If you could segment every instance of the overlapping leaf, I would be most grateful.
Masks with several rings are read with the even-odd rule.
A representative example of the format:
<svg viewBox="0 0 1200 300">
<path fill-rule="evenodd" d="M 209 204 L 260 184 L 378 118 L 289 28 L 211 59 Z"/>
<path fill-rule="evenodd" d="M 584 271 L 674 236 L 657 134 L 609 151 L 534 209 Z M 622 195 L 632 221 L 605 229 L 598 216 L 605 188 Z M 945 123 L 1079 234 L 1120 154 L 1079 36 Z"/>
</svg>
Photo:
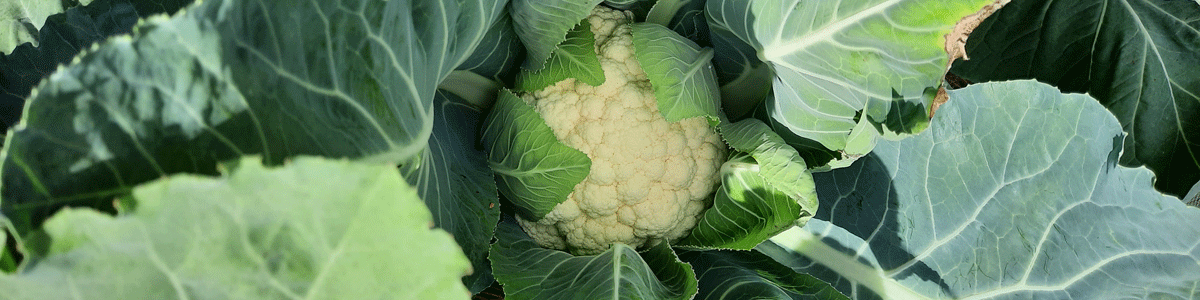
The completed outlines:
<svg viewBox="0 0 1200 300">
<path fill-rule="evenodd" d="M 589 14 L 603 0 L 586 0 L 582 1 L 560 0 L 512 0 L 510 7 L 512 17 L 516 24 L 515 29 L 527 51 L 527 56 L 521 68 L 531 71 L 541 70 L 558 45 L 567 39 L 567 33 Z"/>
<path fill-rule="evenodd" d="M 635 50 L 636 58 L 653 86 L 660 113 L 670 122 L 693 117 L 706 117 L 712 125 L 718 122 L 719 93 L 711 61 L 713 54 L 712 49 L 702 49 L 696 43 L 661 25 L 648 23 L 637 23 L 632 25 L 633 46 Z"/>
<path fill-rule="evenodd" d="M 606 81 L 596 50 L 596 40 L 590 24 L 586 18 L 572 29 L 566 33 L 566 39 L 559 44 L 551 53 L 543 68 L 535 71 L 529 70 L 520 73 L 516 85 L 516 91 L 537 91 L 568 78 L 573 78 L 592 86 L 599 86 Z"/>
<path fill-rule="evenodd" d="M 575 186 L 590 173 L 591 162 L 587 155 L 560 142 L 540 115 L 520 98 L 505 90 L 501 92 L 494 107 L 483 124 L 482 141 L 491 167 L 497 176 L 497 187 L 516 207 L 517 213 L 528 220 L 539 220 L 565 200 Z"/>
<path fill-rule="evenodd" d="M 0 120 L 5 131 L 19 121 L 26 100 L 33 88 L 57 69 L 59 65 L 70 63 L 83 49 L 89 49 L 92 44 L 114 35 L 129 34 L 140 18 L 163 13 L 174 13 L 193 0 L 113 0 L 79 1 L 80 5 L 61 10 L 72 1 L 17 0 L 13 3 L 59 6 L 61 13 L 45 16 L 28 15 L 30 23 L 23 25 L 30 36 L 37 38 L 35 43 L 12 45 L 17 48 L 4 48 L 5 53 L 0 53 Z"/>
<path fill-rule="evenodd" d="M 828 284 L 810 275 L 795 272 L 757 251 L 738 251 L 722 250 L 700 251 L 678 250 L 680 259 L 690 264 L 696 271 L 700 288 L 695 299 L 811 299 L 816 300 L 849 299 Z"/>
<path fill-rule="evenodd" d="M 680 261 L 665 242 L 639 253 L 627 245 L 615 244 L 608 250 L 595 256 L 574 256 L 566 252 L 542 248 L 523 232 L 515 222 L 502 222 L 497 229 L 497 243 L 492 246 L 491 258 L 496 279 L 505 286 L 506 299 L 536 299 L 540 300 L 583 299 L 691 299 L 697 292 L 696 277 L 690 266 Z"/>
<path fill-rule="evenodd" d="M 679 244 L 690 247 L 749 250 L 776 234 L 797 224 L 803 225 L 817 210 L 817 200 L 811 175 L 796 151 L 785 143 L 760 120 L 750 119 L 734 123 L 721 125 L 721 134 L 728 144 L 738 152 L 720 167 L 721 184 L 715 193 L 713 206 L 704 212 L 697 225 Z"/>
<path fill-rule="evenodd" d="M 1120 164 L 1133 167 L 1145 165 L 1156 173 L 1155 187 L 1169 194 L 1182 197 L 1200 178 L 1200 67 L 1200 4 L 1187 1 L 1088 0 L 1070 2 L 1014 1 L 988 18 L 972 32 L 965 47 L 970 60 L 956 62 L 951 71 L 969 81 L 978 82 L 1031 78 L 1054 85 L 1065 91 L 1089 94 L 1115 114 L 1127 135 Z"/>
<path fill-rule="evenodd" d="M 439 92 L 435 100 L 433 133 L 429 140 L 428 147 L 415 162 L 401 167 L 405 178 L 416 188 L 417 193 L 432 213 L 433 223 L 438 227 L 451 233 L 471 262 L 473 272 L 462 280 L 471 292 L 479 292 L 493 283 L 489 264 L 486 260 L 487 251 L 500 215 L 499 200 L 493 174 L 488 166 L 484 152 L 476 149 L 477 131 L 482 114 L 479 110 L 453 95 Z"/>
<path fill-rule="evenodd" d="M 132 200 L 136 207 L 115 217 L 87 209 L 65 209 L 48 221 L 45 228 L 52 238 L 48 256 L 30 268 L 11 275 L 0 275 L 0 298 L 9 299 L 301 299 L 466 299 L 470 296 L 459 280 L 471 267 L 447 232 L 429 228 L 432 217 L 415 193 L 390 165 L 372 165 L 300 157 L 279 170 L 262 168 L 259 158 L 246 158 L 237 163 L 227 175 L 217 178 L 181 174 L 134 188 Z"/>
<path fill-rule="evenodd" d="M 844 149 L 860 115 L 868 116 L 865 110 L 868 102 L 907 101 L 919 106 L 925 103 L 925 89 L 939 86 L 947 61 L 943 37 L 960 18 L 976 11 L 991 0 L 952 1 L 938 0 L 884 0 L 816 1 L 782 0 L 738 1 L 709 1 L 706 12 L 715 37 L 728 38 L 731 34 L 756 50 L 757 55 L 770 65 L 775 76 L 770 86 L 774 95 L 772 103 L 765 103 L 772 117 L 799 136 L 817 141 L 825 147 L 835 151 Z M 752 75 L 759 70 L 752 61 L 747 61 L 739 72 L 747 72 L 747 79 L 760 78 Z M 869 116 L 877 123 L 885 122 L 888 105 L 883 105 L 881 110 Z M 740 83 L 743 87 L 769 88 L 767 81 L 754 84 Z M 893 132 L 907 128 L 891 128 Z"/>
<path fill-rule="evenodd" d="M 453 1 L 440 5 L 433 0 L 401 1 L 359 0 L 322 1 L 300 4 L 289 1 L 225 1 L 206 1 L 171 19 L 155 18 L 140 26 L 137 37 L 113 39 L 50 78 L 30 101 L 27 116 L 9 136 L 4 151 L 3 181 L 4 211 L 23 230 L 31 229 L 54 208 L 63 204 L 99 199 L 122 193 L 138 183 L 178 172 L 215 173 L 215 162 L 247 154 L 261 154 L 267 164 L 276 164 L 291 156 L 305 154 L 398 162 L 416 157 L 425 147 L 433 126 L 433 94 L 440 81 L 468 56 L 502 10 L 503 1 L 472 2 L 462 7 Z"/>
<path fill-rule="evenodd" d="M 794 269 L 821 278 L 855 299 L 906 299 L 916 297 L 972 299 L 991 298 L 1063 298 L 1086 299 L 1111 298 L 1196 298 L 1200 293 L 1194 287 L 1200 284 L 1200 211 L 1152 189 L 1152 174 L 1144 168 L 1133 169 L 1117 166 L 1123 134 L 1117 119 L 1088 95 L 1064 95 L 1051 86 L 1031 81 L 977 84 L 951 93 L 949 102 L 939 110 L 930 129 L 910 139 L 881 142 L 871 154 L 847 168 L 815 175 L 822 209 L 806 227 L 772 238 L 788 249 L 764 247 L 764 252 Z"/>
</svg>

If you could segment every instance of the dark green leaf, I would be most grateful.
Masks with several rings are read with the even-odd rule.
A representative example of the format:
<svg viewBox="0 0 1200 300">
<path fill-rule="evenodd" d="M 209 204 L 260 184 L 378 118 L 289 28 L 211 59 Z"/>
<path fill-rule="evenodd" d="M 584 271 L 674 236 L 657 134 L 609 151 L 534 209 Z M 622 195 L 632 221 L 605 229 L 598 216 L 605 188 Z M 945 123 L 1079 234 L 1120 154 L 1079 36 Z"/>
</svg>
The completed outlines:
<svg viewBox="0 0 1200 300">
<path fill-rule="evenodd" d="M 461 7 L 457 1 L 418 0 L 412 1 L 355 0 L 317 1 L 301 5 L 285 0 L 242 1 L 215 0 L 202 2 L 169 20 L 161 17 L 144 20 L 135 37 L 114 38 L 45 81 L 30 101 L 25 118 L 9 136 L 3 154 L 3 210 L 23 232 L 35 227 L 56 208 L 66 204 L 88 204 L 98 207 L 111 207 L 111 197 L 126 192 L 136 184 L 179 172 L 215 174 L 216 162 L 248 154 L 260 154 L 267 164 L 277 164 L 294 155 L 362 158 L 382 162 L 403 162 L 421 154 L 433 129 L 433 94 L 439 82 L 473 51 L 481 37 L 503 9 L 503 1 L 472 2 Z"/>
<path fill-rule="evenodd" d="M 1033 79 L 1053 85 L 1067 92 L 1088 93 L 1115 114 L 1127 134 L 1120 164 L 1132 167 L 1145 165 L 1156 173 L 1155 188 L 1175 196 L 1183 196 L 1194 183 L 1200 181 L 1200 46 L 1200 3 L 1192 1 L 1142 0 L 1086 0 L 1082 1 L 1014 1 L 990 16 L 972 32 L 965 48 L 969 60 L 956 62 L 950 72 L 973 82 L 998 81 L 1016 79 Z"/>
<path fill-rule="evenodd" d="M 698 273 L 699 291 L 695 299 L 811 299 L 816 300 L 849 299 L 828 284 L 810 275 L 798 273 L 782 265 L 756 250 L 746 251 L 714 250 L 705 251 L 677 250 L 680 259 L 690 264 Z"/>
<path fill-rule="evenodd" d="M 526 235 L 515 222 L 502 222 L 497 228 L 497 243 L 492 246 L 491 258 L 496 279 L 505 286 L 506 299 L 568 300 L 575 299 L 691 299 L 697 290 L 695 274 L 690 266 L 680 261 L 666 243 L 660 243 L 639 254 L 631 247 L 621 244 L 614 244 L 609 250 L 595 256 L 575 256 L 562 251 L 542 248 Z"/>
<path fill-rule="evenodd" d="M 478 292 L 489 286 L 493 281 L 490 270 L 490 265 L 486 260 L 488 250 L 500 212 L 496 184 L 483 151 L 475 149 L 479 124 L 482 114 L 478 109 L 451 95 L 439 92 L 435 99 L 433 133 L 430 138 L 428 147 L 417 161 L 409 165 L 401 166 L 404 176 L 416 189 L 418 194 L 432 213 L 435 226 L 451 233 L 471 262 L 473 272 L 462 280 L 471 292 Z"/>
</svg>

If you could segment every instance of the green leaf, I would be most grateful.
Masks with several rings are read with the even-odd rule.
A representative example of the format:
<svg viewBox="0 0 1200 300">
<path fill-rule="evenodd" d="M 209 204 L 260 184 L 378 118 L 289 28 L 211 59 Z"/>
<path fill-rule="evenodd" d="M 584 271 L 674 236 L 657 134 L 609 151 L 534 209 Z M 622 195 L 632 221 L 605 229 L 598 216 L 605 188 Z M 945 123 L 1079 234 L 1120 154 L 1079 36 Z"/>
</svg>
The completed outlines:
<svg viewBox="0 0 1200 300">
<path fill-rule="evenodd" d="M 497 243 L 492 246 L 491 258 L 496 278 L 505 287 L 506 299 L 531 299 L 545 300 L 570 299 L 692 299 L 697 290 L 695 274 L 689 265 L 680 261 L 666 243 L 660 243 L 640 253 L 625 244 L 615 244 L 608 250 L 595 256 L 575 256 L 562 251 L 542 248 L 523 232 L 515 222 L 502 222 L 497 229 Z"/>
<path fill-rule="evenodd" d="M 1013 1 L 990 16 L 972 32 L 965 48 L 970 60 L 956 62 L 950 72 L 973 82 L 1032 79 L 1051 84 L 1064 91 L 1089 94 L 1115 114 L 1127 134 L 1120 163 L 1128 167 L 1146 166 L 1156 174 L 1155 187 L 1168 194 L 1182 197 L 1194 183 L 1200 181 L 1200 67 L 1200 20 L 1200 2 L 1183 1 L 1085 0 L 1063 5 L 1041 1 Z"/>
<path fill-rule="evenodd" d="M 845 150 L 841 151 L 831 151 L 816 141 L 798 136 L 776 120 L 770 117 L 766 108 L 760 105 L 756 107 L 754 112 L 748 117 L 757 119 L 765 123 L 789 145 L 795 149 L 805 161 L 811 171 L 816 172 L 847 166 L 851 164 L 859 156 L 848 155 Z"/>
<path fill-rule="evenodd" d="M 455 95 L 473 106 L 485 109 L 490 108 L 500 89 L 513 83 L 519 68 L 520 57 L 524 50 L 513 28 L 513 23 L 508 14 L 504 13 L 500 15 L 483 36 L 474 52 L 438 85 L 438 89 Z"/>
<path fill-rule="evenodd" d="M 501 14 L 482 37 L 477 48 L 456 70 L 463 70 L 470 71 L 484 77 L 497 82 L 506 83 L 510 82 L 518 69 L 518 62 L 522 60 L 519 56 L 523 49 L 514 27 L 514 23 L 509 14 Z"/>
<path fill-rule="evenodd" d="M 814 140 L 833 151 L 842 150 L 856 125 L 856 117 L 872 99 L 881 101 L 904 101 L 926 106 L 924 92 L 927 88 L 939 86 L 948 61 L 944 48 L 944 37 L 962 17 L 975 12 L 993 0 L 950 1 L 946 0 L 875 0 L 819 1 L 786 0 L 768 1 L 716 0 L 707 2 L 708 20 L 714 32 L 726 31 L 716 36 L 733 35 L 756 50 L 757 56 L 770 65 L 775 75 L 772 81 L 773 101 L 765 104 L 773 118 L 799 136 Z M 901 96 L 894 100 L 893 89 Z M 754 66 L 752 60 L 744 66 Z"/>
<path fill-rule="evenodd" d="M 782 265 L 756 250 L 748 251 L 713 250 L 705 251 L 677 250 L 680 259 L 693 267 L 698 275 L 699 289 L 696 299 L 849 299 L 828 284 L 808 274 L 798 273 Z"/>
<path fill-rule="evenodd" d="M 536 71 L 541 70 L 560 44 L 567 40 L 568 32 L 583 20 L 603 0 L 513 0 L 510 4 L 510 12 L 515 24 L 516 32 L 527 51 L 527 56 L 523 64 L 522 68 L 529 71 Z"/>
<path fill-rule="evenodd" d="M 668 122 L 675 122 L 683 119 L 702 116 L 708 118 L 712 125 L 718 124 L 718 106 L 720 102 L 718 86 L 711 62 L 713 51 L 707 48 L 701 49 L 697 44 L 658 24 L 638 23 L 632 25 L 633 42 L 636 56 L 652 85 L 659 105 L 659 110 Z"/>
<path fill-rule="evenodd" d="M 35 227 L 56 208 L 68 204 L 110 208 L 111 198 L 142 182 L 181 172 L 215 174 L 216 162 L 248 154 L 260 154 L 266 164 L 277 164 L 297 154 L 355 158 L 396 163 L 412 159 L 424 150 L 433 127 L 433 97 L 438 83 L 469 55 L 503 8 L 503 1 L 459 3 L 451 0 L 420 0 L 408 1 L 352 0 L 317 1 L 305 6 L 283 0 L 246 1 L 216 0 L 200 2 L 172 18 L 154 17 L 143 21 L 134 37 L 115 37 L 49 77 L 28 102 L 24 120 L 8 135 L 3 154 L 3 209 L 23 233 Z"/>
<path fill-rule="evenodd" d="M 0 0 L 0 50 L 5 54 L 9 54 L 19 45 L 28 42 L 36 47 L 39 42 L 39 30 L 43 27 L 47 17 L 65 11 L 64 3 L 60 1 L 34 0 Z"/>
<path fill-rule="evenodd" d="M 7 219 L 0 215 L 0 274 L 6 273 L 10 273 L 16 270 L 17 264 L 16 259 L 11 251 L 9 251 L 9 245 L 7 244 L 8 238 L 9 223 Z"/>
<path fill-rule="evenodd" d="M 811 175 L 806 169 L 806 165 L 794 149 L 789 146 L 765 124 L 758 120 L 750 119 L 722 126 L 721 130 L 722 136 L 733 149 L 750 154 L 758 163 L 765 180 L 774 187 L 795 200 L 804 207 L 808 214 L 816 211 L 817 204 L 811 179 Z"/>
<path fill-rule="evenodd" d="M 592 86 L 599 86 L 605 82 L 605 76 L 600 64 L 595 48 L 596 41 L 589 22 L 585 18 L 567 34 L 566 39 L 553 50 L 544 68 L 534 71 L 526 70 L 520 73 L 517 79 L 516 91 L 537 91 L 568 78 L 573 78 Z"/>
<path fill-rule="evenodd" d="M 680 241 L 679 245 L 692 247 L 749 250 L 772 236 L 797 224 L 804 224 L 817 210 L 817 200 L 811 175 L 796 151 L 788 145 L 765 124 L 755 119 L 748 119 L 739 122 L 722 124 L 720 128 L 722 135 L 730 146 L 739 152 L 723 164 L 721 170 L 722 183 L 716 192 L 713 206 L 705 212 L 696 226 L 687 237 Z"/>
<path fill-rule="evenodd" d="M 710 34 L 704 11 L 705 5 L 705 1 L 693 0 L 660 0 L 654 2 L 652 7 L 648 10 L 645 18 L 645 22 L 657 24 L 664 26 L 685 37 L 702 45 L 708 44 Z"/>
<path fill-rule="evenodd" d="M 500 192 L 516 206 L 516 211 L 528 220 L 539 220 L 561 203 L 590 172 L 591 162 L 587 155 L 560 142 L 541 116 L 529 105 L 504 89 L 500 94 L 494 107 L 483 124 L 482 138 L 489 164 L 497 177 L 497 186 Z"/>
<path fill-rule="evenodd" d="M 874 152 L 849 167 L 814 175 L 823 209 L 804 228 L 788 231 L 772 239 L 787 249 L 761 250 L 794 270 L 816 276 L 856 299 L 958 298 L 963 299 L 994 298 L 1040 299 L 1047 298 L 1094 299 L 1139 298 L 1183 299 L 1200 297 L 1200 254 L 1196 247 L 1200 237 L 1200 211 L 1152 189 L 1153 175 L 1148 169 L 1117 166 L 1123 134 L 1117 119 L 1087 94 L 1062 94 L 1053 87 L 1032 80 L 978 84 L 950 92 L 950 101 L 938 110 L 928 131 L 901 141 L 880 141 Z"/>
<path fill-rule="evenodd" d="M 490 286 L 493 280 L 490 270 L 490 264 L 486 261 L 487 253 L 500 213 L 496 184 L 483 151 L 475 149 L 479 124 L 482 114 L 479 110 L 453 95 L 439 92 L 434 103 L 435 123 L 428 147 L 416 162 L 401 167 L 402 174 L 416 189 L 417 193 L 431 211 L 435 226 L 452 234 L 470 261 L 474 271 L 462 280 L 472 293 L 476 293 Z"/>
<path fill-rule="evenodd" d="M 77 299 L 85 297 L 97 299 L 413 299 L 468 299 L 470 295 L 459 280 L 471 267 L 448 233 L 429 228 L 433 218 L 392 165 L 371 165 L 303 157 L 293 159 L 287 166 L 275 169 L 264 168 L 254 156 L 237 162 L 227 174 L 217 178 L 191 175 L 176 175 L 136 187 L 131 197 L 137 207 L 116 217 L 85 209 L 65 209 L 46 222 L 45 229 L 53 239 L 49 256 L 16 275 L 0 275 L 0 299 Z"/>
<path fill-rule="evenodd" d="M 666 27 L 671 25 L 670 21 L 674 19 L 676 14 L 683 8 L 693 2 L 690 0 L 660 0 L 655 2 L 651 9 L 648 11 L 645 22 L 656 24 Z"/>
<path fill-rule="evenodd" d="M 732 120 L 739 120 L 748 115 L 761 111 L 765 114 L 764 100 L 771 96 L 771 85 L 775 75 L 769 66 L 757 58 L 756 49 L 740 39 L 727 28 L 720 26 L 710 26 L 710 38 L 714 52 L 713 66 L 720 86 L 723 112 L 727 114 Z M 734 2 L 725 2 L 724 6 L 735 6 L 741 4 Z M 707 21 L 717 23 L 716 19 Z"/>
</svg>

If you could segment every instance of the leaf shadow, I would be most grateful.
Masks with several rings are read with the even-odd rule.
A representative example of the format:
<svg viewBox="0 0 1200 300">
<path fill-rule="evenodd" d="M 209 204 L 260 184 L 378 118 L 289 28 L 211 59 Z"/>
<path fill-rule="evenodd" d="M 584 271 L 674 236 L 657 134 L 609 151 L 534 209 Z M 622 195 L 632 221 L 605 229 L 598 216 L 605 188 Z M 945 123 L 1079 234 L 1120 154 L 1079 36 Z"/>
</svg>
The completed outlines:
<svg viewBox="0 0 1200 300">
<path fill-rule="evenodd" d="M 836 228 L 827 228 L 824 233 L 815 232 L 824 243 L 844 253 L 857 257 L 860 262 L 890 272 L 904 266 L 904 269 L 890 276 L 899 280 L 914 276 L 937 285 L 950 299 L 956 297 L 940 274 L 922 261 L 912 262 L 916 257 L 905 248 L 896 214 L 898 207 L 898 196 L 887 169 L 875 152 L 859 159 L 849 167 L 813 174 L 821 207 L 814 218 L 825 221 L 862 240 L 839 238 L 830 235 Z M 862 289 L 854 289 L 851 282 L 834 285 L 844 292 Z"/>
</svg>

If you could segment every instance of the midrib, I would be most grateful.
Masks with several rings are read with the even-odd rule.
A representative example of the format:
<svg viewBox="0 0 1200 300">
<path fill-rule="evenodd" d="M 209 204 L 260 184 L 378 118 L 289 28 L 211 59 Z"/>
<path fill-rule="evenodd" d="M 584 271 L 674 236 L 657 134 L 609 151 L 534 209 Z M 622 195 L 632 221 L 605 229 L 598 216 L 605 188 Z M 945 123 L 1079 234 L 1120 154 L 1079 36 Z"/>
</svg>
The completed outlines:
<svg viewBox="0 0 1200 300">
<path fill-rule="evenodd" d="M 779 58 L 784 56 L 804 49 L 820 41 L 828 40 L 833 34 L 859 22 L 868 17 L 879 14 L 899 3 L 902 0 L 889 0 L 861 11 L 849 17 L 828 24 L 820 29 L 794 41 L 781 44 L 781 45 L 764 49 L 763 56 L 767 61 L 775 61 Z"/>
</svg>

